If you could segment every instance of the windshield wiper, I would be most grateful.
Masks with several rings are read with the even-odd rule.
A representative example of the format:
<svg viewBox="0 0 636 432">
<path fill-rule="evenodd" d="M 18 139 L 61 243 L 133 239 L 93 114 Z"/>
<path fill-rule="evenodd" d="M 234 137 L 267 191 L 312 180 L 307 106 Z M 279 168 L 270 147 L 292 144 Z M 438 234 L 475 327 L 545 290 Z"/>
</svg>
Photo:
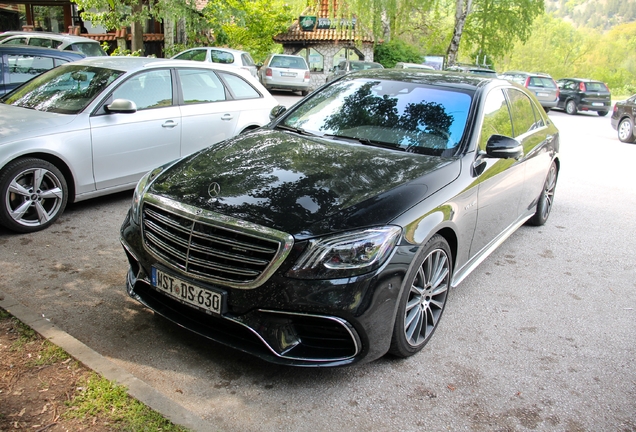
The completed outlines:
<svg viewBox="0 0 636 432">
<path fill-rule="evenodd" d="M 393 144 L 381 141 L 372 140 L 368 138 L 363 138 L 353 137 L 335 134 L 324 134 L 323 137 L 330 138 L 334 138 L 352 141 L 360 143 L 365 145 L 400 151 L 407 151 L 403 148 L 397 144 Z"/>
<path fill-rule="evenodd" d="M 316 135 L 301 128 L 289 126 L 283 124 L 279 124 L 275 126 L 275 128 L 279 128 L 285 130 L 291 131 L 301 135 L 316 136 Z"/>
</svg>

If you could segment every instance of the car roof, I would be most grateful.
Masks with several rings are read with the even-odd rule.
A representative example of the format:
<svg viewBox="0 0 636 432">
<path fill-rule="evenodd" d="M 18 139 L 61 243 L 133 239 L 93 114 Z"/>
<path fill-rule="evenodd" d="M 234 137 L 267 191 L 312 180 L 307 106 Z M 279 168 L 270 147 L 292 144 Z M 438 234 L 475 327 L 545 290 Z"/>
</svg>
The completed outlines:
<svg viewBox="0 0 636 432">
<path fill-rule="evenodd" d="M 247 51 L 239 50 L 230 48 L 220 47 L 210 47 L 200 46 L 202 47 L 197 47 L 189 48 L 185 50 L 181 51 L 177 54 L 175 56 L 183 53 L 186 52 L 194 50 L 209 50 L 207 51 L 213 50 L 227 52 L 235 54 L 240 54 L 247 53 Z"/>
<path fill-rule="evenodd" d="M 68 51 L 42 47 L 38 47 L 26 45 L 6 45 L 0 44 L 0 52 L 10 54 L 23 54 L 40 55 L 68 59 L 73 61 L 83 59 L 86 57 L 83 53 L 75 51 Z"/>
<path fill-rule="evenodd" d="M 551 78 L 550 74 L 540 72 L 536 72 L 516 71 L 507 71 L 502 74 L 503 75 L 525 75 L 529 76 L 546 77 Z"/>
<path fill-rule="evenodd" d="M 78 42 L 91 43 L 95 43 L 99 44 L 99 42 L 89 38 L 75 35 L 63 34 L 50 32 L 30 31 L 9 31 L 1 33 L 0 32 L 0 36 L 9 36 L 1 40 L 7 40 L 15 36 L 20 36 L 41 37 L 71 43 Z"/>
<path fill-rule="evenodd" d="M 585 78 L 562 78 L 558 80 L 568 80 L 584 82 L 594 82 L 603 83 L 602 81 L 598 80 L 591 79 Z"/>
<path fill-rule="evenodd" d="M 248 71 L 228 65 L 204 62 L 195 62 L 187 60 L 178 60 L 161 58 L 126 56 L 103 56 L 99 57 L 88 57 L 73 63 L 79 65 L 86 65 L 107 68 L 129 72 L 151 68 L 170 67 L 176 67 L 219 70 L 226 71 L 247 76 L 251 76 Z"/>
<path fill-rule="evenodd" d="M 479 88 L 483 87 L 492 82 L 494 82 L 506 85 L 511 85 L 508 81 L 485 75 L 473 75 L 464 73 L 457 71 L 435 71 L 423 69 L 369 69 L 362 71 L 356 71 L 343 76 L 342 80 L 350 80 L 358 78 L 373 78 L 391 80 L 396 80 L 440 87 L 445 87 L 460 90 L 470 90 L 475 91 Z"/>
</svg>

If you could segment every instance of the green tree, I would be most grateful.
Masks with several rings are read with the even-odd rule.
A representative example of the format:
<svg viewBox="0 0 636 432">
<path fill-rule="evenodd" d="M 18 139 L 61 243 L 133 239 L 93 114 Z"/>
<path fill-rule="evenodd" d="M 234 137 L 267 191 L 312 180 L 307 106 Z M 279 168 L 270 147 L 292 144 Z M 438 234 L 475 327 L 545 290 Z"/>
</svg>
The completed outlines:
<svg viewBox="0 0 636 432">
<path fill-rule="evenodd" d="M 466 20 L 464 31 L 465 44 L 462 51 L 471 53 L 471 58 L 479 58 L 479 63 L 484 62 L 484 58 L 489 59 L 499 59 L 512 50 L 515 41 L 525 42 L 530 36 L 534 19 L 542 14 L 544 9 L 543 0 L 474 0 L 472 9 Z"/>
<path fill-rule="evenodd" d="M 97 25 L 101 25 L 109 29 L 118 29 L 122 27 L 131 27 L 132 39 L 131 45 L 132 51 L 143 50 L 143 25 L 148 19 L 153 18 L 159 21 L 163 21 L 167 19 L 184 18 L 191 22 L 196 22 L 201 25 L 200 15 L 196 9 L 196 0 L 161 0 L 145 3 L 141 0 L 73 0 L 82 11 L 82 19 Z"/>
<path fill-rule="evenodd" d="M 210 2 L 203 11 L 209 25 L 213 29 L 216 38 L 215 45 L 227 45 L 233 48 L 242 49 L 250 52 L 256 60 L 263 60 L 275 47 L 274 36 L 287 30 L 295 16 L 294 12 L 298 10 L 283 0 L 227 0 L 223 2 Z"/>
</svg>

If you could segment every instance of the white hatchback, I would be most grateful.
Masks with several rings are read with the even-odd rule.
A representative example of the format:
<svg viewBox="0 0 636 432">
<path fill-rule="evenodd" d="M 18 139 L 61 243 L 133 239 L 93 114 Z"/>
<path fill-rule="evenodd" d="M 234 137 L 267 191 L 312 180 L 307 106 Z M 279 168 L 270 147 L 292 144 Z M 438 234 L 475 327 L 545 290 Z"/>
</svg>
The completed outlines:
<svg viewBox="0 0 636 432">
<path fill-rule="evenodd" d="M 257 77 L 257 68 L 254 61 L 248 52 L 226 48 L 210 47 L 200 47 L 186 50 L 172 57 L 174 59 L 185 60 L 189 60 L 222 64 L 238 67 L 248 71 L 252 76 Z"/>
<path fill-rule="evenodd" d="M 235 68 L 204 63 L 137 57 L 98 57 L 85 59 L 57 67 L 35 78 L 0 100 L 0 225 L 17 232 L 33 232 L 47 227 L 59 217 L 68 203 L 133 188 L 143 175 L 154 168 L 268 123 L 270 112 L 278 104 L 262 85 L 247 72 Z"/>
<path fill-rule="evenodd" d="M 11 45 L 25 45 L 80 52 L 88 57 L 95 56 L 106 56 L 108 55 L 97 41 L 86 37 L 64 34 L 44 32 L 26 31 L 9 31 L 0 34 L 0 44 Z"/>
</svg>

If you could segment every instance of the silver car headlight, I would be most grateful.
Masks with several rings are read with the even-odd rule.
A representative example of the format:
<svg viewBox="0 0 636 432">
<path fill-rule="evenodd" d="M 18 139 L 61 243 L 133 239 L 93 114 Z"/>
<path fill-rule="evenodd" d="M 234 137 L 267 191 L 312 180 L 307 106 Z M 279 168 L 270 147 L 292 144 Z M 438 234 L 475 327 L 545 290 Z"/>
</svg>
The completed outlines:
<svg viewBox="0 0 636 432">
<path fill-rule="evenodd" d="M 401 228 L 396 226 L 386 226 L 342 233 L 327 237 L 311 240 L 307 248 L 286 276 L 305 279 L 334 279 L 355 276 L 370 272 L 380 267 L 388 259 L 395 247 L 401 234 Z"/>
<path fill-rule="evenodd" d="M 142 200 L 144 194 L 151 182 L 156 176 L 164 170 L 165 166 L 161 166 L 152 170 L 143 176 L 139 181 L 134 191 L 132 199 L 131 212 L 131 219 L 135 224 L 139 225 Z"/>
</svg>

